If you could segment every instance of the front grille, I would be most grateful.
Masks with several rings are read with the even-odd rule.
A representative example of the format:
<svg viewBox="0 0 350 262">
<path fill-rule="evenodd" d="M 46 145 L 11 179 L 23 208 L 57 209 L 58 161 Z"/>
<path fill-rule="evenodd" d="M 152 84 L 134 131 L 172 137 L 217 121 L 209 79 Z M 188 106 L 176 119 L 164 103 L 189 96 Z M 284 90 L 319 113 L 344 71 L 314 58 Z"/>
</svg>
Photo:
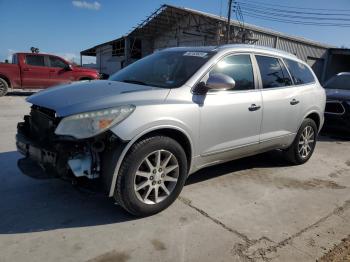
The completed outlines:
<svg viewBox="0 0 350 262">
<path fill-rule="evenodd" d="M 58 124 L 58 120 L 55 116 L 55 112 L 52 110 L 36 106 L 32 106 L 31 110 L 30 115 L 25 118 L 26 123 L 28 132 L 30 137 L 36 141 L 40 142 L 49 141 L 54 135 L 54 131 Z"/>
<path fill-rule="evenodd" d="M 325 111 L 325 113 L 332 114 L 336 114 L 341 115 L 345 113 L 345 109 L 341 102 L 337 101 L 327 101 Z"/>
<path fill-rule="evenodd" d="M 35 105 L 34 104 L 31 108 L 33 109 L 31 110 L 36 110 L 43 113 L 49 117 L 54 118 L 56 118 L 56 115 L 54 110 L 49 109 Z"/>
</svg>

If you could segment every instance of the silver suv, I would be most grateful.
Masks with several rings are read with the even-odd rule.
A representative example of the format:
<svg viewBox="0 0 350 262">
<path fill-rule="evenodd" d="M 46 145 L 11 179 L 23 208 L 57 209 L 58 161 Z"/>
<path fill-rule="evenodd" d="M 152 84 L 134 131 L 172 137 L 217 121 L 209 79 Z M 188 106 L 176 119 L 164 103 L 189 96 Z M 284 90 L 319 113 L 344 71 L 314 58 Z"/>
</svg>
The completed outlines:
<svg viewBox="0 0 350 262">
<path fill-rule="evenodd" d="M 24 122 L 18 123 L 17 148 L 25 157 L 17 162 L 22 172 L 35 178 L 57 177 L 74 181 L 93 179 L 100 182 L 109 195 L 130 213 L 139 216 L 151 215 L 168 207 L 179 195 L 189 174 L 205 167 L 275 149 L 282 150 L 292 163 L 303 164 L 311 157 L 315 147 L 317 134 L 324 122 L 325 93 L 309 66 L 292 55 L 278 50 L 246 45 L 227 45 L 216 47 L 190 47 L 172 48 L 157 52 L 138 61 L 111 76 L 109 80 L 77 83 L 51 88 L 33 95 L 26 100 L 32 104 L 30 115 L 24 116 Z"/>
</svg>

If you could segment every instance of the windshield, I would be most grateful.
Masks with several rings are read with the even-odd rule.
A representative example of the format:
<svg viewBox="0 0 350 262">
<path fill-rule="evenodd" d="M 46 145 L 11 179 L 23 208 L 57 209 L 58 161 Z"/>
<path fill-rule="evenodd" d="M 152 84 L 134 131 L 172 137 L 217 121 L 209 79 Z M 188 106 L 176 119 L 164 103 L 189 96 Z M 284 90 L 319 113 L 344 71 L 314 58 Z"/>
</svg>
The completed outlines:
<svg viewBox="0 0 350 262">
<path fill-rule="evenodd" d="M 345 74 L 347 75 L 338 75 L 332 78 L 325 84 L 324 88 L 329 89 L 339 89 L 350 90 L 350 74 Z"/>
<path fill-rule="evenodd" d="M 111 76 L 109 80 L 152 86 L 164 88 L 172 88 L 179 87 L 185 83 L 197 70 L 213 56 L 214 52 L 200 52 L 178 51 L 161 51 L 148 56 L 130 65 Z"/>
</svg>

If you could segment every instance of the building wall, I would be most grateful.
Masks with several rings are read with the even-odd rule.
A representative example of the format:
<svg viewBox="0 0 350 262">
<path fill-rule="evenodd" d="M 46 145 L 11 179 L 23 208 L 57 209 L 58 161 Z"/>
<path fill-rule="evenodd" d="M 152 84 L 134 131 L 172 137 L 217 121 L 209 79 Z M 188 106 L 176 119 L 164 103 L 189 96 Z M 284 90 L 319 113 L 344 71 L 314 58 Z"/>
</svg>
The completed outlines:
<svg viewBox="0 0 350 262">
<path fill-rule="evenodd" d="M 185 46 L 219 45 L 223 38 L 224 32 L 221 32 L 224 27 L 220 27 L 218 21 L 214 20 L 208 23 L 208 18 L 204 18 L 199 16 L 188 15 L 168 29 L 152 38 L 142 38 L 142 56 L 145 56 L 155 51 L 170 47 Z M 327 53 L 327 49 L 311 44 L 304 43 L 296 40 L 281 36 L 274 35 L 268 32 L 262 32 L 254 29 L 246 28 L 252 31 L 254 39 L 258 40 L 253 44 L 269 47 L 276 48 L 296 55 L 297 57 L 306 62 L 311 66 L 320 80 L 321 80 L 325 65 L 325 58 Z M 101 68 L 100 71 L 107 74 L 112 74 L 122 67 L 121 62 L 126 58 L 112 56 L 112 46 L 104 46 L 97 50 L 97 66 Z M 236 26 L 231 29 L 236 32 L 240 29 Z"/>
<path fill-rule="evenodd" d="M 325 59 L 327 52 L 327 48 L 323 48 L 316 46 L 303 43 L 289 39 L 276 36 L 265 33 L 253 31 L 253 38 L 258 40 L 254 44 L 262 46 L 270 47 L 275 48 L 291 53 L 295 55 L 300 59 L 308 63 L 312 68 L 319 79 L 321 80 L 324 69 L 325 63 Z M 185 46 L 192 46 L 213 45 L 217 44 L 215 39 L 209 39 L 204 36 L 191 36 L 180 33 L 177 32 L 176 28 L 173 28 L 161 35 L 154 39 L 154 50 L 158 50 L 163 49 L 168 47 Z"/>
<path fill-rule="evenodd" d="M 96 50 L 96 61 L 97 69 L 102 73 L 110 75 L 120 70 L 121 68 L 122 61 L 124 60 L 124 56 L 112 56 L 112 46 L 110 45 L 103 45 L 105 46 L 98 47 Z"/>
<path fill-rule="evenodd" d="M 325 80 L 327 80 L 338 73 L 343 72 L 350 72 L 350 51 L 349 54 L 330 54 L 327 71 L 326 70 Z"/>
</svg>

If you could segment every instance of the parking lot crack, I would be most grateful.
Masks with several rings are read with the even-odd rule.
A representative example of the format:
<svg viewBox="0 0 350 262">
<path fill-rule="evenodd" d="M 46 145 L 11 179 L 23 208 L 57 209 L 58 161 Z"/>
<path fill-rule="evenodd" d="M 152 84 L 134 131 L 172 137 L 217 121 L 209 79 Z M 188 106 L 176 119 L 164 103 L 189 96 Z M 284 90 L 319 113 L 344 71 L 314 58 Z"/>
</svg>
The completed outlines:
<svg viewBox="0 0 350 262">
<path fill-rule="evenodd" d="M 216 218 L 213 217 L 203 210 L 193 205 L 192 201 L 188 199 L 183 197 L 179 197 L 179 200 L 186 205 L 195 210 L 202 215 L 221 227 L 237 236 L 245 242 L 241 243 L 238 243 L 233 246 L 232 251 L 233 255 L 238 256 L 240 261 L 255 261 L 257 260 L 268 261 L 271 259 L 271 255 L 281 248 L 287 245 L 287 244 L 291 244 L 293 240 L 309 230 L 318 226 L 329 218 L 334 215 L 339 216 L 346 210 L 350 208 L 350 200 L 345 201 L 343 205 L 337 207 L 331 212 L 325 216 L 321 218 L 314 223 L 308 226 L 287 238 L 277 243 L 265 236 L 258 239 L 251 239 L 244 234 L 236 230 L 231 228 Z M 311 254 L 305 254 L 309 256 Z"/>
<path fill-rule="evenodd" d="M 179 197 L 179 200 L 186 205 L 195 210 L 199 213 L 205 217 L 209 219 L 216 224 L 220 226 L 226 230 L 236 235 L 237 236 L 249 245 L 254 244 L 254 241 L 250 240 L 247 236 L 240 232 L 236 230 L 229 227 L 219 220 L 218 219 L 211 216 L 208 213 L 201 209 L 193 205 L 191 200 L 188 199 L 183 197 Z"/>
<path fill-rule="evenodd" d="M 249 254 L 251 255 L 247 255 L 248 251 L 248 249 L 252 249 L 253 245 L 248 246 L 245 251 L 244 253 L 245 253 L 247 257 L 252 258 L 259 256 L 266 258 L 267 254 L 277 252 L 278 249 L 283 247 L 287 245 L 287 244 L 291 244 L 293 240 L 309 230 L 318 226 L 334 215 L 338 216 L 342 214 L 346 210 L 350 208 L 350 200 L 346 200 L 342 206 L 337 207 L 331 212 L 327 215 L 321 218 L 314 223 L 306 227 L 300 231 L 296 233 L 276 244 L 265 247 L 259 247 L 254 250 Z"/>
</svg>

